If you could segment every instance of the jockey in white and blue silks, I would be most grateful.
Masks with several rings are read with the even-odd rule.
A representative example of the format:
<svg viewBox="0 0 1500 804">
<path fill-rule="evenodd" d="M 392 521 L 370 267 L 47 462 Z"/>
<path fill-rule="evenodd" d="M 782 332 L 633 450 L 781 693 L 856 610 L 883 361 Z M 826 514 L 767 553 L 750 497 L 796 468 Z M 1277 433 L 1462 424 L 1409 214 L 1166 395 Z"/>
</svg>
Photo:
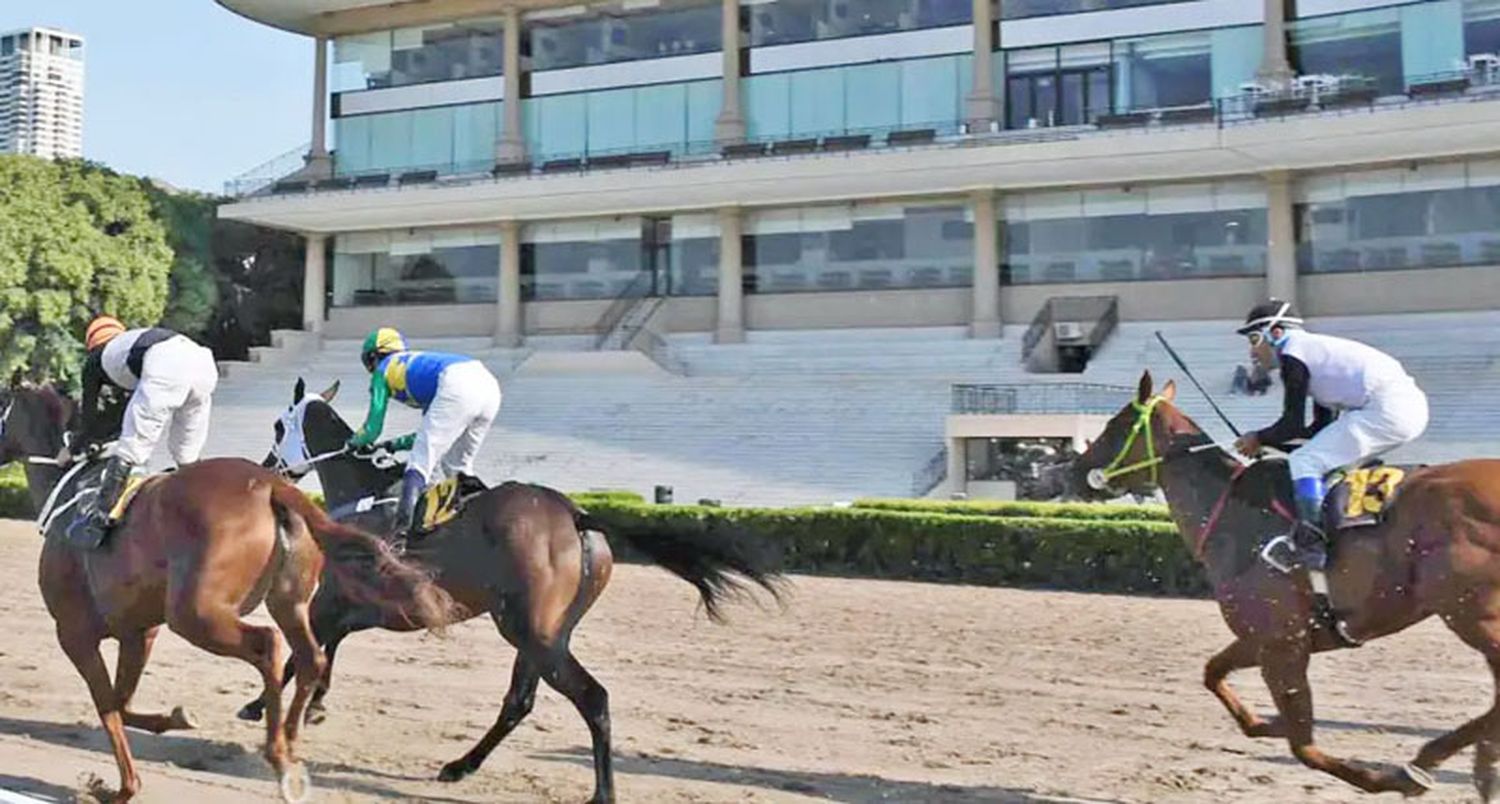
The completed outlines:
<svg viewBox="0 0 1500 804">
<path fill-rule="evenodd" d="M 1279 367 L 1285 395 L 1282 417 L 1271 426 L 1239 438 L 1235 447 L 1246 456 L 1256 456 L 1264 445 L 1281 446 L 1296 438 L 1309 438 L 1304 445 L 1290 452 L 1288 463 L 1294 491 L 1297 520 L 1291 532 L 1268 543 L 1262 555 L 1274 567 L 1287 572 L 1299 565 L 1320 572 L 1326 563 L 1326 538 L 1321 525 L 1326 476 L 1332 471 L 1354 465 L 1417 439 L 1428 425 L 1428 399 L 1397 359 L 1362 342 L 1304 331 L 1303 322 L 1288 303 L 1275 299 L 1253 307 L 1239 333 L 1249 337 L 1252 358 L 1264 368 Z M 1305 425 L 1306 401 L 1310 397 L 1315 407 L 1311 426 Z"/>
<path fill-rule="evenodd" d="M 390 448 L 411 450 L 403 481 L 396 521 L 397 533 L 411 536 L 417 499 L 441 468 L 446 476 L 473 475 L 473 462 L 498 412 L 502 394 L 497 380 L 480 361 L 466 355 L 410 350 L 403 336 L 393 328 L 380 328 L 367 337 L 360 356 L 366 369 L 371 372 L 370 406 L 364 425 L 349 439 L 349 446 L 356 449 L 369 448 L 379 437 L 383 426 L 388 400 L 392 399 L 425 412 L 418 433 L 390 441 Z"/>
</svg>

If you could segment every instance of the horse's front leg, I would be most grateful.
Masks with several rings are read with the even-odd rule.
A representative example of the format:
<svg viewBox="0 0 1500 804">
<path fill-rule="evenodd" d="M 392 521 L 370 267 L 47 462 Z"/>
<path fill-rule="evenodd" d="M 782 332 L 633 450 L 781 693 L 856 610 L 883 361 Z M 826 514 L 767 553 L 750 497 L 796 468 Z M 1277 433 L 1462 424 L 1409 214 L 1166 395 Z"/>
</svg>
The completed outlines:
<svg viewBox="0 0 1500 804">
<path fill-rule="evenodd" d="M 1293 755 L 1306 766 L 1333 775 L 1366 792 L 1399 792 L 1405 795 L 1419 795 L 1427 790 L 1427 785 L 1417 772 L 1401 767 L 1367 765 L 1330 756 L 1317 747 L 1313 738 L 1314 724 L 1313 701 L 1307 678 L 1307 669 L 1311 652 L 1305 639 L 1290 638 L 1267 645 L 1259 654 L 1264 679 L 1276 705 Z"/>
</svg>

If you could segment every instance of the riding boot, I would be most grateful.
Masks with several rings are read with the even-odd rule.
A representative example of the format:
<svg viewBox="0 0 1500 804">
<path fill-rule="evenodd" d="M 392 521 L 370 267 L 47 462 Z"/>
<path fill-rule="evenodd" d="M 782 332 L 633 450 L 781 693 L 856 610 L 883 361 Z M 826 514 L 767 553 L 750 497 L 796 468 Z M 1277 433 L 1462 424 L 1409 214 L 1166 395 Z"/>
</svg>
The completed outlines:
<svg viewBox="0 0 1500 804">
<path fill-rule="evenodd" d="M 1321 572 L 1327 564 L 1327 540 L 1322 525 L 1322 509 L 1325 491 L 1322 478 L 1299 478 L 1294 481 L 1294 496 L 1296 520 L 1288 532 L 1268 542 L 1262 551 L 1262 558 L 1275 569 L 1288 574 L 1299 567 Z"/>
<path fill-rule="evenodd" d="M 394 522 L 394 541 L 404 545 L 416 540 L 416 510 L 419 499 L 425 487 L 425 480 L 419 471 L 408 469 L 403 476 L 402 486 Z"/>
<path fill-rule="evenodd" d="M 101 474 L 98 491 L 69 526 L 66 532 L 66 541 L 71 545 L 88 550 L 97 549 L 104 541 L 114 523 L 109 516 L 118 501 L 133 467 L 123 458 L 114 456 L 108 459 Z"/>
</svg>

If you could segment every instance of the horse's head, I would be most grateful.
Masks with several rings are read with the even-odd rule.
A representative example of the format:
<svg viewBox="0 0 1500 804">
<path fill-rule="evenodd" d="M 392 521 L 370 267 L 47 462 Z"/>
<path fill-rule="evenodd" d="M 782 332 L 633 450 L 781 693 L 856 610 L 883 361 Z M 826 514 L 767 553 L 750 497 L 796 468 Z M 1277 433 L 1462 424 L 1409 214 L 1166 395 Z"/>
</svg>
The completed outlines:
<svg viewBox="0 0 1500 804">
<path fill-rule="evenodd" d="M 0 394 L 0 465 L 29 456 L 53 456 L 61 450 L 76 407 L 71 399 L 51 386 L 40 386 L 23 382 Z"/>
<path fill-rule="evenodd" d="M 1157 393 L 1153 393 L 1152 379 L 1148 371 L 1143 373 L 1135 397 L 1110 419 L 1103 431 L 1072 464 L 1069 474 L 1069 485 L 1080 498 L 1090 500 L 1111 499 L 1125 494 L 1150 495 L 1158 488 L 1161 464 L 1177 439 L 1185 435 L 1199 435 L 1202 431 L 1174 405 L 1176 390 L 1175 382 L 1170 381 Z"/>
<path fill-rule="evenodd" d="M 321 393 L 307 394 L 305 381 L 299 377 L 294 388 L 293 401 L 273 425 L 274 444 L 262 464 L 268 468 L 287 469 L 304 466 L 310 458 L 339 450 L 352 434 L 352 430 L 330 404 L 338 392 L 340 384 L 337 380 Z M 298 476 L 306 473 L 307 468 L 300 468 Z"/>
</svg>

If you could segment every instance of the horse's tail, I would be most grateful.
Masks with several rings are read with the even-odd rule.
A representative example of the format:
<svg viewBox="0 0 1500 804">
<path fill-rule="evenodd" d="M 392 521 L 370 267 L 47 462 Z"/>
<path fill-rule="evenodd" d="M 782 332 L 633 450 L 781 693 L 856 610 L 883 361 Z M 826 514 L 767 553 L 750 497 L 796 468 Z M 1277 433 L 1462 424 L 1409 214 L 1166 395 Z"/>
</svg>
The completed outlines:
<svg viewBox="0 0 1500 804">
<path fill-rule="evenodd" d="M 744 596 L 749 590 L 745 581 L 758 585 L 781 603 L 785 579 L 777 567 L 779 561 L 767 541 L 744 531 L 712 524 L 702 529 L 666 529 L 654 532 L 646 532 L 633 528 L 621 528 L 616 531 L 629 545 L 655 563 L 696 587 L 708 616 L 716 622 L 724 621 L 719 606 L 725 599 Z M 602 522 L 589 513 L 580 511 L 576 518 L 580 530 L 593 530 L 609 534 Z"/>
<path fill-rule="evenodd" d="M 427 572 L 397 557 L 386 543 L 372 534 L 332 519 L 296 487 L 278 478 L 271 490 L 272 503 L 280 517 L 291 513 L 303 519 L 326 559 L 325 570 L 330 573 L 342 596 L 357 604 L 373 606 L 416 627 L 437 630 L 455 620 L 458 606 L 448 593 L 436 584 Z"/>
</svg>

